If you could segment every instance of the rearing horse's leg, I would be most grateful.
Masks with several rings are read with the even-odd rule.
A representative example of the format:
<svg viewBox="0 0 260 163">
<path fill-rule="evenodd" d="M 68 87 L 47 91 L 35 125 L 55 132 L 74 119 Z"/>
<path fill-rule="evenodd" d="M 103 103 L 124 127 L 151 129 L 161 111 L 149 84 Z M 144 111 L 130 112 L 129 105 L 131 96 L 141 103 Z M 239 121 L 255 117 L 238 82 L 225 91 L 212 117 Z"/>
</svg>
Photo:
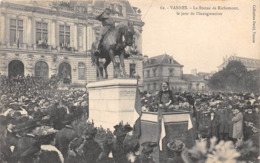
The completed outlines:
<svg viewBox="0 0 260 163">
<path fill-rule="evenodd" d="M 124 54 L 123 53 L 119 56 L 120 58 L 120 62 L 122 69 L 123 73 L 123 77 L 126 77 L 127 76 L 126 73 L 124 61 Z"/>
<path fill-rule="evenodd" d="M 115 58 L 114 52 L 110 49 L 109 51 L 109 55 L 114 67 L 114 78 L 118 78 L 119 74 L 119 69 L 116 63 Z"/>
<path fill-rule="evenodd" d="M 102 75 L 100 71 L 99 58 L 97 56 L 95 62 L 96 68 L 98 72 L 99 77 L 98 78 L 100 79 L 104 77 L 100 75 Z"/>
<path fill-rule="evenodd" d="M 105 76 L 106 80 L 108 77 L 107 66 L 111 63 L 111 59 L 109 58 L 110 57 L 106 58 L 106 60 L 104 64 Z"/>
</svg>

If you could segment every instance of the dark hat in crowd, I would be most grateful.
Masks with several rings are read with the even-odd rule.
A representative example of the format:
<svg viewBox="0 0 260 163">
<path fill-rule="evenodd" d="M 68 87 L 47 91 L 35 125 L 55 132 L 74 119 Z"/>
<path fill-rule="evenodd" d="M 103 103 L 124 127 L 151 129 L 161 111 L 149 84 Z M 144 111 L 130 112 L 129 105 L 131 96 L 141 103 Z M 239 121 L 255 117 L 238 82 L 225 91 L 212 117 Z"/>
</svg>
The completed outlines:
<svg viewBox="0 0 260 163">
<path fill-rule="evenodd" d="M 186 97 L 187 100 L 190 105 L 193 105 L 195 102 L 195 100 L 192 96 L 188 94 Z"/>
<path fill-rule="evenodd" d="M 233 105 L 232 108 L 233 110 L 237 109 L 240 110 L 242 108 L 237 104 L 235 105 Z"/>
<path fill-rule="evenodd" d="M 76 120 L 76 117 L 71 115 L 66 117 L 65 118 L 62 122 L 62 124 L 67 125 L 71 123 L 72 121 Z"/>
<path fill-rule="evenodd" d="M 143 148 L 142 151 L 142 153 L 148 153 L 152 152 L 155 147 L 159 145 L 155 142 L 152 142 L 148 141 L 146 142 L 145 142 L 141 144 Z"/>
<path fill-rule="evenodd" d="M 223 109 L 224 109 L 229 106 L 229 103 L 226 101 L 222 102 L 220 102 L 218 108 Z"/>
<path fill-rule="evenodd" d="M 175 152 L 179 152 L 183 151 L 186 147 L 186 145 L 180 140 L 174 140 L 170 141 L 167 145 L 167 147 L 171 150 Z"/>
<path fill-rule="evenodd" d="M 113 134 L 119 137 L 120 136 L 124 136 L 129 132 L 133 130 L 133 128 L 128 124 L 124 125 L 121 123 L 118 125 L 114 126 L 115 130 Z"/>
<path fill-rule="evenodd" d="M 132 135 L 127 135 L 124 140 L 125 148 L 126 151 L 131 151 L 135 152 L 139 150 L 140 146 L 138 139 L 136 139 L 136 137 Z"/>
<path fill-rule="evenodd" d="M 208 128 L 205 126 L 199 126 L 198 129 L 198 131 L 197 131 L 201 136 L 205 138 L 206 137 L 208 136 Z"/>
<path fill-rule="evenodd" d="M 93 123 L 88 123 L 85 135 L 96 135 L 97 131 L 97 129 L 98 128 L 94 127 L 94 123 L 92 122 Z"/>
<path fill-rule="evenodd" d="M 11 120 L 10 116 L 8 116 L 0 115 L 0 124 L 5 125 Z"/>
<path fill-rule="evenodd" d="M 81 138 L 76 138 L 70 142 L 69 147 L 71 149 L 75 149 L 81 145 L 84 141 L 84 139 L 80 137 Z"/>
</svg>

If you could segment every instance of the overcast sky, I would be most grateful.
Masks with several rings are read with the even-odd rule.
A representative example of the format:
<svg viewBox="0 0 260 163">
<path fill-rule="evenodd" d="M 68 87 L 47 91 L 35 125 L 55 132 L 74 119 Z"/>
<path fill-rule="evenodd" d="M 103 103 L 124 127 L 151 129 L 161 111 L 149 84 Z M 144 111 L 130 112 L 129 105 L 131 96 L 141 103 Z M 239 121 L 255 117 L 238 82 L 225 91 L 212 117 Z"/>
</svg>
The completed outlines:
<svg viewBox="0 0 260 163">
<path fill-rule="evenodd" d="M 145 23 L 143 30 L 143 40 L 142 44 L 143 48 L 143 54 L 150 57 L 166 53 L 173 56 L 175 60 L 184 66 L 184 73 L 190 73 L 190 69 L 196 69 L 201 72 L 209 72 L 217 70 L 217 66 L 221 64 L 223 60 L 223 57 L 236 54 L 238 56 L 252 58 L 260 58 L 260 48 L 259 37 L 260 31 L 259 6 L 259 0 L 237 1 L 215 1 L 211 2 L 203 1 L 199 2 L 194 0 L 189 2 L 184 0 L 180 1 L 170 0 L 129 0 L 132 6 L 140 7 L 142 11 L 142 19 Z M 206 7 L 219 6 L 234 7 L 238 7 L 240 10 L 218 11 L 217 12 L 222 12 L 222 16 L 176 16 L 176 10 L 164 10 L 160 9 L 160 6 L 168 7 L 169 6 L 177 6 L 188 6 L 188 8 L 195 6 L 197 7 L 201 6 Z M 253 36 L 253 5 L 256 5 L 256 17 L 257 21 L 256 28 L 258 28 L 257 35 L 255 44 L 252 42 Z M 200 10 L 200 12 L 216 12 L 214 11 Z M 193 11 L 189 9 L 188 12 Z"/>
</svg>

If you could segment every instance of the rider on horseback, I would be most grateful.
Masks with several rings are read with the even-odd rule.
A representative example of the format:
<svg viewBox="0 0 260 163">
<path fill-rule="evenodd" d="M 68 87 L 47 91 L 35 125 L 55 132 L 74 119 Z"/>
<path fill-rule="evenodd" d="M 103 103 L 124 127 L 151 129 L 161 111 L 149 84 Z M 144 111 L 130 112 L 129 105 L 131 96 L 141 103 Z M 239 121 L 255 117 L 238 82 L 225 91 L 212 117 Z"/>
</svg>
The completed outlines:
<svg viewBox="0 0 260 163">
<path fill-rule="evenodd" d="M 95 55 L 99 55 L 100 51 L 99 52 L 100 48 L 100 43 L 103 39 L 106 34 L 109 30 L 110 28 L 114 28 L 115 26 L 114 20 L 110 17 L 111 11 L 112 13 L 111 9 L 107 8 L 106 8 L 104 12 L 99 15 L 96 19 L 102 22 L 103 29 L 102 27 L 101 33 L 97 40 L 96 44 L 96 48 L 97 48 L 95 52 Z"/>
<path fill-rule="evenodd" d="M 96 42 L 96 49 L 94 54 L 97 56 L 101 55 L 100 54 L 100 44 L 103 40 L 105 36 L 109 31 L 110 30 L 114 28 L 115 28 L 115 23 L 113 19 L 110 15 L 113 11 L 111 9 L 107 8 L 106 8 L 104 12 L 99 15 L 96 19 L 102 22 L 103 29 L 102 27 L 101 33 Z"/>
</svg>

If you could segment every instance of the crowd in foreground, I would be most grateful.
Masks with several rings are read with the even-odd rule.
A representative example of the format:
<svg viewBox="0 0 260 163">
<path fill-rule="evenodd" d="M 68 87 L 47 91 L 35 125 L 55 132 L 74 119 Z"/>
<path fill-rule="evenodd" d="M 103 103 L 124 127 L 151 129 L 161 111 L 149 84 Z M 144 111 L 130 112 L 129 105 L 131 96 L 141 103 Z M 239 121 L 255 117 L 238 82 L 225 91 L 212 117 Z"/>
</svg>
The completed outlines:
<svg viewBox="0 0 260 163">
<path fill-rule="evenodd" d="M 0 142 L 1 162 L 22 162 L 26 163 L 35 162 L 66 162 L 70 163 L 91 162 L 115 162 L 119 163 L 136 162 L 154 162 L 153 153 L 154 149 L 159 145 L 155 142 L 145 142 L 139 145 L 137 138 L 132 134 L 133 128 L 127 124 L 120 123 L 114 126 L 115 128 L 114 132 L 94 125 L 94 122 L 87 122 L 88 116 L 88 96 L 86 91 L 72 88 L 66 89 L 59 89 L 58 84 L 61 80 L 54 76 L 49 80 L 44 80 L 39 78 L 29 76 L 25 77 L 20 76 L 9 78 L 1 75 L 0 95 L 1 99 L 0 108 L 1 113 L 0 118 Z M 198 143 L 207 142 L 207 151 L 211 151 L 210 144 L 214 144 L 214 140 L 218 140 L 219 144 L 223 140 L 231 140 L 234 144 L 235 151 L 243 151 L 245 156 L 247 160 L 255 161 L 259 155 L 258 151 L 259 149 L 259 95 L 255 94 L 225 93 L 175 93 L 170 97 L 171 101 L 164 111 L 185 110 L 190 111 L 193 118 L 193 122 L 197 137 Z M 163 161 L 174 162 L 197 162 L 203 158 L 193 158 L 192 152 L 197 151 L 196 146 L 188 151 L 184 143 L 180 140 L 174 140 L 167 143 L 167 147 L 173 152 L 174 158 L 167 158 Z M 142 111 L 160 112 L 161 106 L 161 91 L 153 94 L 144 92 L 141 101 L 143 106 Z M 236 127 L 237 118 L 241 120 L 242 116 L 242 125 Z M 244 152 L 242 149 L 246 144 L 249 150 Z M 247 140 L 253 140 L 253 145 L 247 142 Z"/>
</svg>

